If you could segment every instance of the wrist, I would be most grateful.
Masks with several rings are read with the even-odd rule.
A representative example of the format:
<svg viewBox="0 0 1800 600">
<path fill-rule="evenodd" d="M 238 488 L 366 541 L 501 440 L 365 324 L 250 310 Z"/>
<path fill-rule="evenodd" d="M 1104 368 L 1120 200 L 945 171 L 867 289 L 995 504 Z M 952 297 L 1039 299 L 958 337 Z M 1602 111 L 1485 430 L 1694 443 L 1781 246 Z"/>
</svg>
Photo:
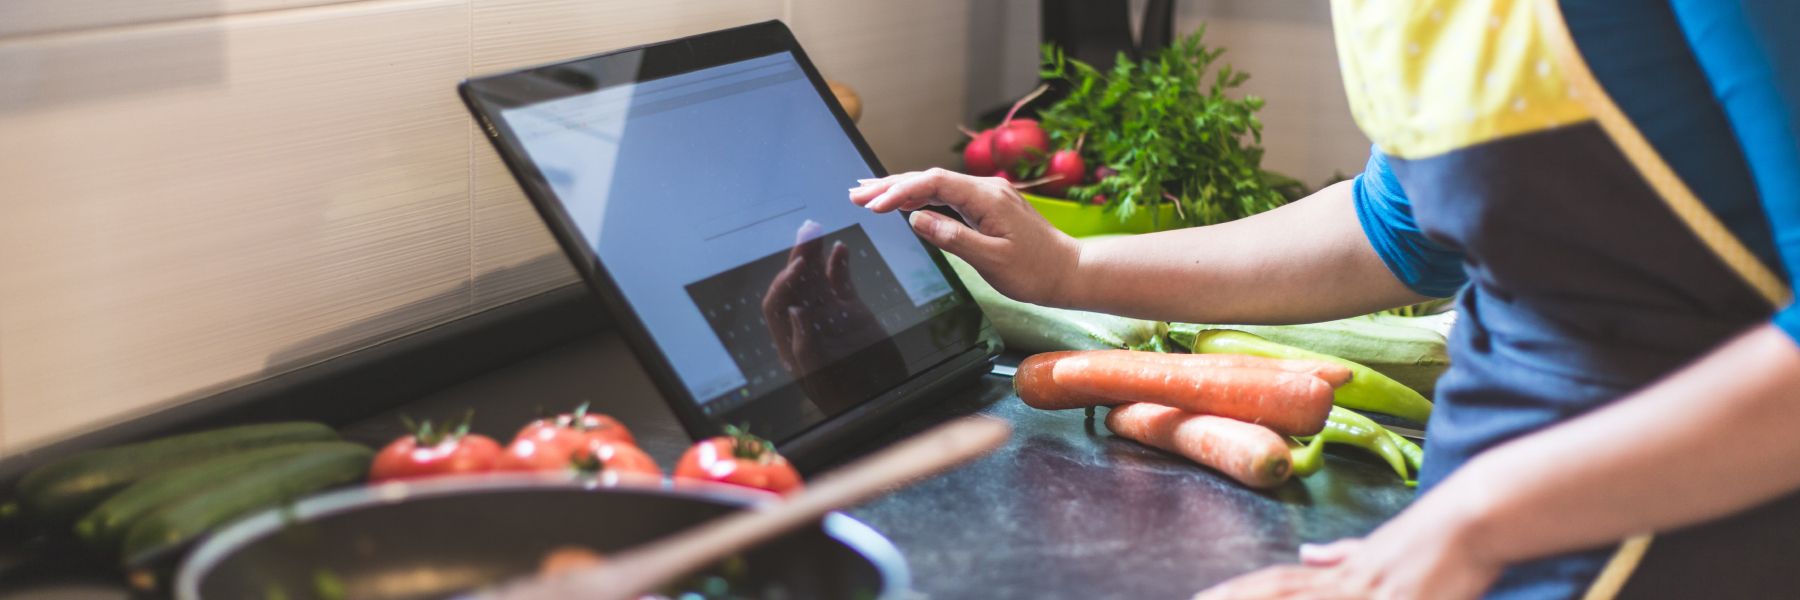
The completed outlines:
<svg viewBox="0 0 1800 600">
<path fill-rule="evenodd" d="M 1435 489 L 1430 495 L 1435 501 L 1427 518 L 1444 529 L 1452 546 L 1459 549 L 1472 561 L 1478 564 L 1499 567 L 1514 561 L 1508 558 L 1499 546 L 1504 533 L 1504 502 L 1503 491 L 1487 484 L 1495 478 L 1482 476 L 1479 457 Z"/>
<path fill-rule="evenodd" d="M 1086 306 L 1083 296 L 1084 286 L 1079 282 L 1084 281 L 1081 268 L 1086 261 L 1086 244 L 1059 231 L 1056 234 L 1056 245 L 1060 250 L 1053 255 L 1058 257 L 1050 272 L 1051 284 L 1040 304 L 1056 307 L 1079 308 Z"/>
</svg>

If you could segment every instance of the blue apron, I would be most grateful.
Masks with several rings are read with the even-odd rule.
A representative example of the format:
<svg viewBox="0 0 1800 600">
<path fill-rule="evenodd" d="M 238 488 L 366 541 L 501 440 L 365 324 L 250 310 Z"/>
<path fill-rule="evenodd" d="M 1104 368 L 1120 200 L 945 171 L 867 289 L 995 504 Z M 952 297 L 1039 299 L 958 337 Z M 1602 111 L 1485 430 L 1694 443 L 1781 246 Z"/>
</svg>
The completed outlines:
<svg viewBox="0 0 1800 600">
<path fill-rule="evenodd" d="M 1472 129 L 1505 133 L 1470 142 L 1414 116 L 1432 114 L 1432 106 L 1381 116 L 1380 97 L 1359 105 L 1354 83 L 1351 94 L 1361 124 L 1414 120 L 1372 136 L 1383 151 L 1390 142 L 1408 156 L 1377 156 L 1357 184 L 1358 215 L 1378 252 L 1401 280 L 1428 295 L 1460 282 L 1458 324 L 1449 343 L 1453 367 L 1438 383 L 1420 491 L 1427 491 L 1479 452 L 1618 400 L 1697 359 L 1739 333 L 1769 321 L 1788 282 L 1767 208 L 1758 199 L 1758 181 L 1668 2 L 1660 0 L 1538 2 L 1552 17 L 1547 44 L 1562 43 L 1562 70 L 1573 95 L 1585 88 L 1584 106 L 1600 107 L 1574 122 L 1506 131 L 1517 113 Z M 1488 594 L 1494 598 L 1641 597 L 1648 598 L 1761 597 L 1800 595 L 1800 568 L 1789 566 L 1800 553 L 1800 494 L 1716 522 L 1512 566 Z M 1521 95 L 1514 112 L 1546 104 L 1543 98 Z M 1350 48 L 1365 55 L 1380 55 L 1382 49 Z M 1775 211 L 1777 225 L 1787 225 L 1786 213 Z M 1783 210 L 1800 210 L 1799 198 Z M 1503 13 L 1508 2 L 1490 2 Z"/>
</svg>

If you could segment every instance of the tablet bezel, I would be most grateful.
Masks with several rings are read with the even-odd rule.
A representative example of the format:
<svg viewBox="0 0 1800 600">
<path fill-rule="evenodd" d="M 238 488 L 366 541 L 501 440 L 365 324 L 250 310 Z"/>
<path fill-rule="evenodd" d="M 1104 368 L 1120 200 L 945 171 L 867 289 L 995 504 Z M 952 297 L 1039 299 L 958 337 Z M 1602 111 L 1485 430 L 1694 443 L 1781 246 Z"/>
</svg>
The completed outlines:
<svg viewBox="0 0 1800 600">
<path fill-rule="evenodd" d="M 718 434 L 722 424 L 707 414 L 676 373 L 670 358 L 654 341 L 639 314 L 633 309 L 593 248 L 588 247 L 550 185 L 499 115 L 501 110 L 737 62 L 789 51 L 875 177 L 888 174 L 787 27 L 777 20 L 759 23 L 466 80 L 459 85 L 459 92 L 490 141 L 581 276 L 615 318 L 622 333 L 688 434 L 695 439 Z M 952 322 L 971 323 L 967 339 L 945 346 L 942 361 L 916 372 L 890 390 L 865 398 L 847 410 L 807 424 L 799 430 L 774 441 L 788 443 L 838 421 L 895 412 L 868 406 L 893 394 L 924 387 L 935 388 L 931 380 L 969 373 L 970 365 L 983 366 L 1000 352 L 998 337 L 940 251 L 922 242 L 952 289 L 957 304 L 909 330 Z M 579 63 L 588 69 L 579 72 L 566 68 Z M 545 86 L 545 82 L 562 82 L 566 87 Z M 596 72 L 603 80 L 592 80 Z"/>
</svg>

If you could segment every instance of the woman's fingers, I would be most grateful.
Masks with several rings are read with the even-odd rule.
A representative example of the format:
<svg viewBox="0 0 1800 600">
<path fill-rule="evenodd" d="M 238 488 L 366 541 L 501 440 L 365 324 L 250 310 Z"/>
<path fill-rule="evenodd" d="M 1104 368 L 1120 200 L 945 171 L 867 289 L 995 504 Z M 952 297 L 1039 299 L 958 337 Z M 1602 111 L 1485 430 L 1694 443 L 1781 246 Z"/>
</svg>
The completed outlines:
<svg viewBox="0 0 1800 600">
<path fill-rule="evenodd" d="M 1332 566 L 1340 563 L 1354 552 L 1361 543 L 1361 539 L 1345 539 L 1325 544 L 1303 544 L 1299 550 L 1299 556 L 1302 563 L 1307 566 L 1318 567 Z"/>
<path fill-rule="evenodd" d="M 896 181 L 906 177 L 919 175 L 919 172 L 907 172 L 879 178 L 861 179 L 857 180 L 859 186 L 848 189 L 851 201 L 859 206 L 865 206 L 871 200 L 883 192 Z"/>
<path fill-rule="evenodd" d="M 884 183 L 877 183 L 873 187 L 886 187 L 863 205 L 876 212 L 888 212 L 894 210 L 917 210 L 929 205 L 947 205 L 976 222 L 995 211 L 999 204 L 1011 201 L 1010 189 L 1000 180 L 992 178 L 979 178 L 934 167 L 924 172 L 909 174 Z"/>
<path fill-rule="evenodd" d="M 921 172 L 903 174 L 865 184 L 851 191 L 851 200 L 872 211 L 913 210 L 909 220 L 916 233 L 927 242 L 963 258 L 1004 295 L 1026 302 L 1054 302 L 1063 280 L 1079 266 L 1080 245 L 1031 209 L 1003 178 L 980 178 L 936 168 Z M 940 214 L 917 210 L 929 205 L 949 206 L 963 217 L 963 221 Z"/>
<path fill-rule="evenodd" d="M 1370 590 L 1348 586 L 1339 581 L 1335 571 L 1290 565 L 1266 568 L 1234 578 L 1194 596 L 1194 600 L 1271 600 L 1275 599 L 1294 600 L 1310 600 L 1361 599 L 1368 598 Z"/>
<path fill-rule="evenodd" d="M 950 217 L 932 211 L 919 211 L 910 214 L 909 221 L 915 232 L 937 247 L 963 258 L 972 264 L 988 264 L 999 259 L 1007 241 L 985 235 L 972 229 Z"/>
</svg>

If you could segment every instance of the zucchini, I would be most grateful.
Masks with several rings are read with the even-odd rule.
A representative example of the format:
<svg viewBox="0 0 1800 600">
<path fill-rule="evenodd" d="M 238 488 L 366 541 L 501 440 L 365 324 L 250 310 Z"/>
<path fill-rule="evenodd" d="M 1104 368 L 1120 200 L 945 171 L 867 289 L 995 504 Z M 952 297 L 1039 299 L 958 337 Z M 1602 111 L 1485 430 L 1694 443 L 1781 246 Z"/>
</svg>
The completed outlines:
<svg viewBox="0 0 1800 600">
<path fill-rule="evenodd" d="M 1204 329 L 1225 328 L 1247 332 L 1280 344 L 1338 357 L 1366 366 L 1424 395 L 1432 395 L 1437 380 L 1449 367 L 1446 338 L 1449 327 L 1455 321 L 1455 312 L 1415 317 L 1405 317 L 1377 314 L 1317 323 L 1290 325 L 1215 325 L 1169 324 L 1178 342 Z"/>
<path fill-rule="evenodd" d="M 167 548 L 185 543 L 216 527 L 259 510 L 279 505 L 330 487 L 361 480 L 366 474 L 374 453 L 367 448 L 349 441 L 322 445 L 317 449 L 267 463 L 249 473 L 218 482 L 206 489 L 158 508 L 136 522 L 125 535 L 121 553 L 126 565 L 137 564 Z"/>
<path fill-rule="evenodd" d="M 1167 327 L 1163 323 L 1098 313 L 1054 308 L 1021 302 L 1008 298 L 989 285 L 972 266 L 947 252 L 946 257 L 988 319 L 992 322 L 1008 350 L 1025 353 L 1070 350 L 1149 348 L 1160 341 Z"/>
<path fill-rule="evenodd" d="M 33 519 L 52 524 L 66 523 L 92 509 L 112 494 L 141 479 L 236 452 L 289 443 L 338 439 L 336 432 L 322 424 L 311 421 L 240 426 L 174 436 L 155 440 L 80 453 L 35 469 L 20 481 L 18 492 L 23 508 Z"/>
<path fill-rule="evenodd" d="M 97 550 L 110 551 L 115 549 L 130 527 L 146 515 L 177 500 L 206 491 L 224 482 L 237 478 L 295 456 L 344 445 L 344 442 L 305 442 L 258 449 L 216 458 L 202 463 L 170 471 L 138 481 L 102 503 L 75 523 L 74 529 L 77 535 Z"/>
</svg>

